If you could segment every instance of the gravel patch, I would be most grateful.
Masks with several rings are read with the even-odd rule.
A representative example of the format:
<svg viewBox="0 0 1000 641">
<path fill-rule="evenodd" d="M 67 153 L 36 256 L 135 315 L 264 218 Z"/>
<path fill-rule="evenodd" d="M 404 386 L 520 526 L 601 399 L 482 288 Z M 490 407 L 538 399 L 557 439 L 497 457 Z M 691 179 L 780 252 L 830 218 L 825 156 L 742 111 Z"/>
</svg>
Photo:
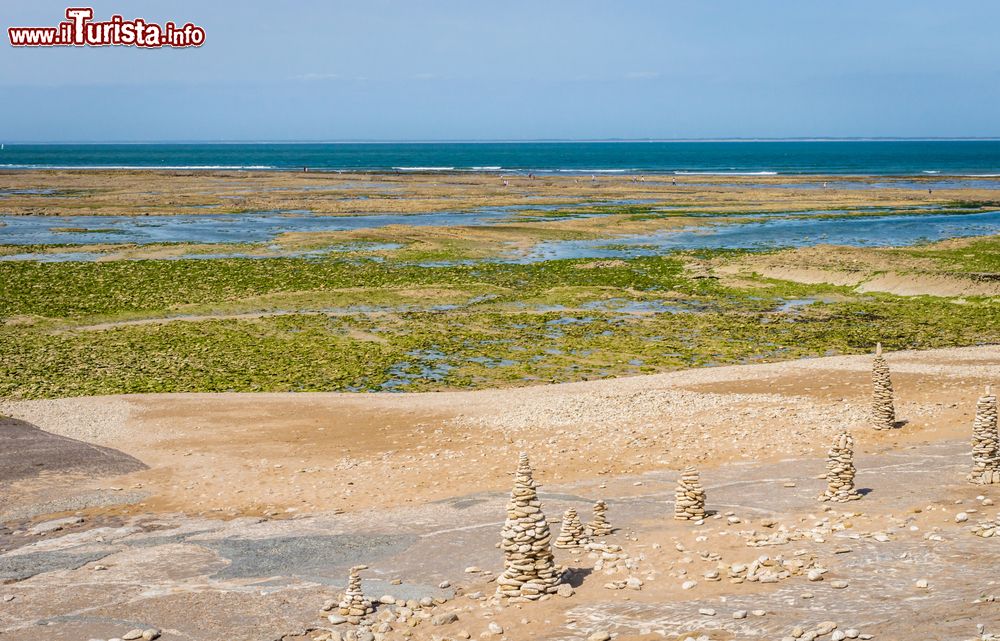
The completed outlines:
<svg viewBox="0 0 1000 641">
<path fill-rule="evenodd" d="M 48 432 L 70 438 L 113 446 L 119 443 L 128 436 L 127 424 L 132 412 L 132 404 L 124 398 L 111 396 L 22 401 L 0 400 L 0 415 L 22 420 L 35 425 Z"/>
</svg>

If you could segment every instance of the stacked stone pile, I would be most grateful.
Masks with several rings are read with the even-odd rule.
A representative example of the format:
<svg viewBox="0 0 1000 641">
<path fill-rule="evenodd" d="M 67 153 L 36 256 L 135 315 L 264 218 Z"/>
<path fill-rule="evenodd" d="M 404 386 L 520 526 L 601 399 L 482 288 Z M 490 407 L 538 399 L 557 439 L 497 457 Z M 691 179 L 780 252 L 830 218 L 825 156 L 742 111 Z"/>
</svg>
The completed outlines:
<svg viewBox="0 0 1000 641">
<path fill-rule="evenodd" d="M 555 542 L 556 547 L 565 549 L 572 548 L 579 548 L 582 544 L 586 542 L 586 538 L 583 525 L 575 509 L 571 508 L 565 511 L 562 522 L 560 533 Z"/>
<path fill-rule="evenodd" d="M 846 432 L 839 435 L 828 453 L 827 470 L 826 478 L 828 486 L 825 492 L 819 497 L 820 501 L 845 502 L 862 498 L 853 485 L 856 472 L 853 460 L 854 439 Z"/>
<path fill-rule="evenodd" d="M 561 581 L 562 570 L 555 565 L 550 544 L 551 534 L 540 505 L 527 454 L 521 452 L 510 500 L 507 507 L 507 517 L 501 533 L 501 546 L 505 559 L 505 570 L 497 579 L 498 596 L 521 600 L 536 600 L 547 594 L 555 593 Z"/>
<path fill-rule="evenodd" d="M 680 476 L 675 494 L 675 505 L 674 518 L 681 520 L 700 520 L 705 518 L 705 492 L 700 483 L 699 474 L 694 467 L 686 467 Z"/>
<path fill-rule="evenodd" d="M 882 355 L 882 345 L 878 342 L 873 363 L 872 377 L 873 391 L 873 400 L 871 421 L 875 430 L 893 429 L 896 425 L 896 420 L 893 399 L 893 391 L 888 364 Z"/>
<path fill-rule="evenodd" d="M 599 500 L 593 505 L 593 520 L 588 525 L 586 531 L 587 535 L 593 537 L 605 536 L 611 534 L 612 528 L 608 522 L 606 517 L 607 507 L 605 501 Z"/>
<path fill-rule="evenodd" d="M 352 622 L 374 612 L 373 604 L 363 593 L 359 571 L 367 569 L 367 566 L 360 565 L 351 567 L 347 586 L 339 604 L 339 614 Z"/>
<path fill-rule="evenodd" d="M 997 399 L 988 385 L 984 395 L 978 399 L 973 428 L 972 446 L 973 468 L 968 477 L 971 482 L 979 484 L 995 484 L 1000 483 L 1000 443 L 998 439 L 997 425 L 998 421 L 997 406 Z"/>
</svg>

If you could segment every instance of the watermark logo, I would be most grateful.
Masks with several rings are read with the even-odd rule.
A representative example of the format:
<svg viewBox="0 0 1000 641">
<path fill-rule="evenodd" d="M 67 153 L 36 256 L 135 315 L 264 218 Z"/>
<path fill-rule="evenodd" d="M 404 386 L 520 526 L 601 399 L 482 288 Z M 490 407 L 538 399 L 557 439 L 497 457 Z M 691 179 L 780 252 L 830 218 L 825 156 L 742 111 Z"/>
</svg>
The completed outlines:
<svg viewBox="0 0 1000 641">
<path fill-rule="evenodd" d="M 162 25 L 139 18 L 126 20 L 120 15 L 114 15 L 107 21 L 93 21 L 94 11 L 89 7 L 72 7 L 65 10 L 66 20 L 53 27 L 9 27 L 7 31 L 11 45 L 17 47 L 88 46 L 132 46 L 144 48 L 175 48 L 198 47 L 204 44 L 206 38 L 205 29 L 189 22 L 180 27 L 173 20 Z"/>
</svg>

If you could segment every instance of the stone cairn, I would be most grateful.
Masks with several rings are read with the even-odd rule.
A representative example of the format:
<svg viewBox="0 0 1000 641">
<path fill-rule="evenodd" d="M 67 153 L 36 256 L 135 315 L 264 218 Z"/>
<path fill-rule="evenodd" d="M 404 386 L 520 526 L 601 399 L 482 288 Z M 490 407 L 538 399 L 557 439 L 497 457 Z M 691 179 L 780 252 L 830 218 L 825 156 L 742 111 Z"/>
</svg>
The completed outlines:
<svg viewBox="0 0 1000 641">
<path fill-rule="evenodd" d="M 604 500 L 598 500 L 593 507 L 593 521 L 587 525 L 586 532 L 588 536 L 593 537 L 605 536 L 611 534 L 612 528 L 608 522 L 606 517 L 607 507 Z"/>
<path fill-rule="evenodd" d="M 694 467 L 686 467 L 681 474 L 675 493 L 675 505 L 674 518 L 680 520 L 700 520 L 705 518 L 705 492 L 700 483 L 699 474 Z"/>
<path fill-rule="evenodd" d="M 527 454 L 521 452 L 510 500 L 507 507 L 507 517 L 501 533 L 501 546 L 505 559 L 505 571 L 496 579 L 498 596 L 519 600 L 536 600 L 547 594 L 555 594 L 562 579 L 562 570 L 555 565 L 550 544 L 551 533 L 540 505 Z"/>
<path fill-rule="evenodd" d="M 351 567 L 347 587 L 342 596 L 339 606 L 339 614 L 351 620 L 357 620 L 374 612 L 374 608 L 372 602 L 364 596 L 359 571 L 367 569 L 365 565 Z"/>
<path fill-rule="evenodd" d="M 872 414 L 871 418 L 874 429 L 883 430 L 895 428 L 895 414 L 893 400 L 893 391 L 888 364 L 882 355 L 882 346 L 880 341 L 876 347 L 872 373 L 873 397 Z"/>
<path fill-rule="evenodd" d="M 855 490 L 854 481 L 856 471 L 853 461 L 854 440 L 846 431 L 838 436 L 828 453 L 827 471 L 826 477 L 828 486 L 825 492 L 819 497 L 820 501 L 846 502 L 852 500 L 860 499 L 861 495 Z"/>
<path fill-rule="evenodd" d="M 973 428 L 972 446 L 973 466 L 972 470 L 968 477 L 971 482 L 978 484 L 995 484 L 1000 483 L 1000 445 L 997 428 L 998 424 L 997 397 L 993 394 L 990 386 L 986 386 L 984 395 L 978 399 Z"/>
<path fill-rule="evenodd" d="M 587 540 L 582 523 L 575 509 L 571 508 L 565 511 L 562 522 L 561 531 L 555 542 L 555 547 L 566 549 L 569 548 L 580 548 Z"/>
</svg>

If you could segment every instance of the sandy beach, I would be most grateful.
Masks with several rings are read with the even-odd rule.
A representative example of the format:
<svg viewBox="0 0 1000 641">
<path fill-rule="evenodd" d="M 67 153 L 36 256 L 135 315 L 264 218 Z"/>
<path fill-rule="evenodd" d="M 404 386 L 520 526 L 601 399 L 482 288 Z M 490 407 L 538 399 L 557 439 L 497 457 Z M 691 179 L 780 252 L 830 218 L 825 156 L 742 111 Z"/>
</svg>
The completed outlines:
<svg viewBox="0 0 1000 641">
<path fill-rule="evenodd" d="M 372 559 L 365 584 L 374 597 L 389 594 L 431 595 L 442 602 L 422 609 L 411 634 L 423 640 L 466 631 L 476 637 L 494 620 L 516 638 L 567 639 L 611 629 L 622 639 L 670 638 L 671 634 L 787 634 L 795 625 L 832 619 L 884 637 L 928 625 L 935 612 L 955 616 L 956 587 L 972 587 L 944 567 L 912 566 L 903 552 L 926 545 L 919 532 L 940 537 L 935 554 L 961 554 L 987 568 L 992 542 L 969 534 L 953 515 L 964 510 L 975 521 L 993 514 L 973 497 L 991 492 L 964 482 L 972 408 L 985 384 L 998 378 L 996 347 L 890 353 L 901 430 L 874 433 L 867 423 L 870 357 L 837 357 L 501 391 L 381 395 L 147 395 L 6 403 L 3 413 L 45 432 L 108 447 L 149 467 L 121 476 L 108 461 L 57 479 L 43 471 L 14 481 L 5 495 L 5 573 L 16 559 L 48 554 L 60 569 L 31 565 L 33 578 L 11 585 L 7 634 L 30 640 L 114 633 L 108 615 L 124 607 L 137 628 L 142 620 L 163 630 L 164 638 L 186 638 L 192 631 L 171 613 L 207 607 L 198 625 L 199 639 L 257 639 L 260 616 L 273 639 L 320 638 L 330 627 L 319 608 L 354 559 Z M 530 452 L 548 517 L 558 522 L 561 507 L 604 498 L 618 532 L 607 539 L 640 560 L 635 572 L 596 572 L 577 585 L 575 595 L 525 610 L 490 605 L 490 574 L 464 571 L 474 565 L 496 574 L 502 559 L 492 547 L 504 514 L 501 506 L 517 451 Z M 774 587 L 704 580 L 719 555 L 728 562 L 764 554 L 811 560 L 832 572 L 819 584 L 794 575 Z M 829 511 L 815 501 L 825 447 L 841 429 L 855 435 L 864 499 Z M 697 465 L 708 488 L 708 505 L 723 517 L 692 527 L 669 519 L 673 474 L 684 465 Z M 284 545 L 322 546 L 364 532 L 358 555 L 311 561 Z M 803 540 L 755 549 L 743 541 L 775 532 L 774 520 L 790 531 L 812 532 Z M 920 596 L 920 616 L 881 605 L 887 587 Z M 73 517 L 62 529 L 40 535 L 32 505 Z M 40 590 L 48 594 L 51 612 L 70 613 L 35 636 Z M 81 593 L 56 587 L 82 579 L 103 592 L 82 616 Z M 273 586 L 238 606 L 239 585 L 253 575 Z M 831 612 L 816 613 L 834 579 L 850 582 Z M 876 552 L 888 584 L 851 570 Z M 643 588 L 610 591 L 601 586 L 618 576 L 639 576 Z M 993 627 L 1000 622 L 987 601 L 965 615 Z M 592 568 L 593 554 L 559 555 L 573 567 Z M 242 622 L 207 614 L 236 607 L 251 615 Z M 442 629 L 429 621 L 443 612 L 458 612 L 458 622 Z M 261 550 L 217 548 L 234 536 Z M 154 569 L 162 554 L 175 555 L 174 571 Z M 766 616 L 732 619 L 739 609 L 764 609 Z M 134 580 L 148 585 L 140 597 L 127 587 Z M 679 586 L 690 577 L 700 584 L 689 593 Z M 870 542 L 871 532 L 887 533 L 887 543 Z M 922 577 L 931 577 L 931 589 L 912 587 Z"/>
</svg>

